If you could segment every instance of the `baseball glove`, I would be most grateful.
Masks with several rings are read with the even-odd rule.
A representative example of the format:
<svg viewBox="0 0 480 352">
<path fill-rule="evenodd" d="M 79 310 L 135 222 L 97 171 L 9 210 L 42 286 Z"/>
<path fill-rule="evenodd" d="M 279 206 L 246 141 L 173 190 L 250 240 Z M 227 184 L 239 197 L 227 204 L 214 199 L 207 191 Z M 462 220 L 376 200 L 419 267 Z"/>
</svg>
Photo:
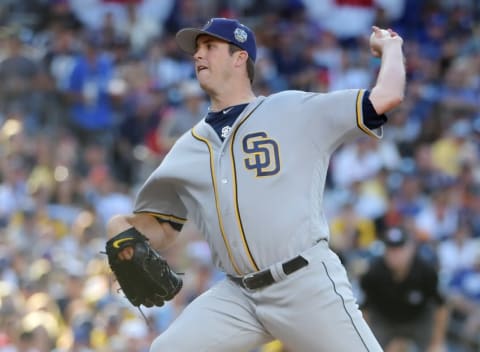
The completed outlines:
<svg viewBox="0 0 480 352">
<path fill-rule="evenodd" d="M 169 266 L 165 259 L 154 249 L 150 245 L 146 237 L 132 227 L 110 239 L 106 244 L 106 252 L 110 267 L 127 299 L 136 307 L 143 305 L 147 307 L 158 306 L 162 306 L 164 302 L 170 300 L 179 292 L 182 287 L 183 281 Z M 118 253 L 128 247 L 132 247 L 134 251 L 133 257 L 129 260 L 123 260 L 118 258 Z"/>
</svg>

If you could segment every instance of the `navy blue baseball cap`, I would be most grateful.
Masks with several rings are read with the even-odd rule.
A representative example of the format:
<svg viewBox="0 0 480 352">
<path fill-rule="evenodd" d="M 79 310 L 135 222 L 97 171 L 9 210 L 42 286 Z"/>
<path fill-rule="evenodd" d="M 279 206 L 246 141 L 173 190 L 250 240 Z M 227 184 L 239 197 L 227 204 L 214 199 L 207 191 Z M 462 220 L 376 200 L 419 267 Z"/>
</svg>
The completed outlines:
<svg viewBox="0 0 480 352">
<path fill-rule="evenodd" d="M 235 19 L 219 18 L 211 18 L 201 29 L 197 28 L 185 28 L 177 32 L 176 37 L 176 42 L 183 51 L 193 55 L 196 49 L 196 41 L 198 36 L 204 34 L 223 40 L 236 46 L 247 52 L 251 60 L 255 63 L 256 57 L 256 43 L 255 36 L 252 30 Z"/>
</svg>

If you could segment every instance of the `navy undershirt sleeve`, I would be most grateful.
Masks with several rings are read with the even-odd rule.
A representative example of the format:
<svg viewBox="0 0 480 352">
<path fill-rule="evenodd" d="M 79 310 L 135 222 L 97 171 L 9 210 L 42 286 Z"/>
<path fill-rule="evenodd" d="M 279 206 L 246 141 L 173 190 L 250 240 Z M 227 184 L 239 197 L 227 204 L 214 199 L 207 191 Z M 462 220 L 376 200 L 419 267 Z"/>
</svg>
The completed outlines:
<svg viewBox="0 0 480 352">
<path fill-rule="evenodd" d="M 177 223 L 170 221 L 162 219 L 158 217 L 155 217 L 156 219 L 159 223 L 163 223 L 168 222 L 172 228 L 176 229 L 175 230 L 180 232 L 182 230 L 183 226 L 182 224 Z"/>
<path fill-rule="evenodd" d="M 372 130 L 376 129 L 380 127 L 387 122 L 387 116 L 384 114 L 379 115 L 375 110 L 369 98 L 370 92 L 366 91 L 364 95 L 363 94 L 362 104 L 364 123 L 368 128 Z"/>
</svg>

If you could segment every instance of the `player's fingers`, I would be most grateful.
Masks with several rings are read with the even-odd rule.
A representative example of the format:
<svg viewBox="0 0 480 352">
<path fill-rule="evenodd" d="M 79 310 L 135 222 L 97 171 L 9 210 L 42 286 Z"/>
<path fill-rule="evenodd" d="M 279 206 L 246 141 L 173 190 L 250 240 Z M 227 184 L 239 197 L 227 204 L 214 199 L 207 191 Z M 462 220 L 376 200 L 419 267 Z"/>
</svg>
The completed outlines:
<svg viewBox="0 0 480 352">
<path fill-rule="evenodd" d="M 388 36 L 391 36 L 391 34 L 389 31 L 376 26 L 372 26 L 372 29 L 373 31 L 371 35 L 371 38 L 375 38 L 382 39 Z"/>
<path fill-rule="evenodd" d="M 391 37 L 399 36 L 397 32 L 396 32 L 390 28 L 388 28 L 388 32 L 390 33 Z"/>
<path fill-rule="evenodd" d="M 134 249 L 131 247 L 125 247 L 120 253 L 119 251 L 118 257 L 122 260 L 128 260 L 132 259 L 134 253 Z"/>
</svg>

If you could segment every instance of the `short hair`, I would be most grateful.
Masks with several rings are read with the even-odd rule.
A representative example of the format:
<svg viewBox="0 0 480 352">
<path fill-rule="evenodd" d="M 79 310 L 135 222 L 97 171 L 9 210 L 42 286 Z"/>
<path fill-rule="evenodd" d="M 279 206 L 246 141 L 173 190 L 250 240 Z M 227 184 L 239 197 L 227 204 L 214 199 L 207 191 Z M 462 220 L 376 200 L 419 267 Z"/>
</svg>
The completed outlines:
<svg viewBox="0 0 480 352">
<path fill-rule="evenodd" d="M 255 70 L 255 65 L 252 59 L 252 58 L 249 57 L 247 63 L 247 72 L 250 82 L 253 82 L 254 78 Z M 245 50 L 233 44 L 229 43 L 229 50 L 230 54 L 232 54 L 238 51 L 240 51 Z"/>
</svg>

